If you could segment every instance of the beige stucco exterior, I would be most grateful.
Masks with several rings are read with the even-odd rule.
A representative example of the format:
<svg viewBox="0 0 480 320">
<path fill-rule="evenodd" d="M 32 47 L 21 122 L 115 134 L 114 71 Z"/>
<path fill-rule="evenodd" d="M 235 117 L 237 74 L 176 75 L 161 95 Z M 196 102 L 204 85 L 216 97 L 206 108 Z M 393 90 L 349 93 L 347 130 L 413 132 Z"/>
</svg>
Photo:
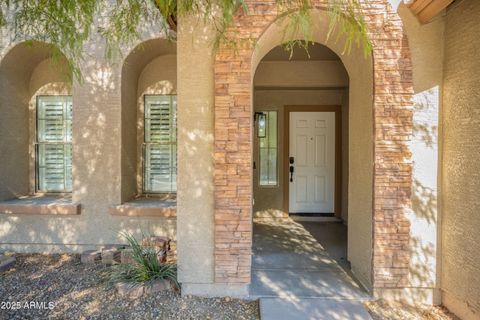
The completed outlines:
<svg viewBox="0 0 480 320">
<path fill-rule="evenodd" d="M 0 214 L 0 249 L 22 252 L 77 252 L 102 245 L 121 242 L 120 231 L 129 231 L 138 236 L 145 232 L 177 238 L 178 244 L 179 281 L 185 294 L 247 296 L 248 285 L 215 283 L 215 176 L 214 159 L 215 53 L 213 49 L 214 31 L 201 18 L 181 17 L 177 43 L 171 43 L 153 29 L 142 30 L 139 42 L 122 49 L 123 55 L 109 62 L 104 57 L 104 41 L 95 35 L 84 47 L 88 60 L 80 65 L 84 80 L 67 86 L 61 71 L 52 65 L 45 47 L 40 44 L 29 47 L 4 36 L 0 42 L 0 201 L 34 192 L 34 136 L 35 96 L 41 94 L 72 94 L 74 107 L 73 140 L 74 149 L 73 162 L 74 187 L 72 202 L 81 206 L 80 215 Z M 480 2 L 473 0 L 460 1 L 429 24 L 421 25 L 404 5 L 398 6 L 411 53 L 414 95 L 413 136 L 408 137 L 413 166 L 412 206 L 407 215 L 410 225 L 408 248 L 410 265 L 407 282 L 400 288 L 376 289 L 376 296 L 444 304 L 454 312 L 466 318 L 480 318 L 479 250 L 480 224 L 478 193 L 480 189 L 478 141 L 480 116 L 478 112 L 480 80 L 478 25 Z M 288 105 L 342 105 L 343 162 L 342 217 L 348 225 L 348 256 L 354 275 L 367 289 L 372 290 L 373 278 L 374 146 L 374 70 L 372 56 L 365 58 L 362 50 L 354 46 L 349 54 L 344 53 L 342 41 L 327 40 L 328 18 L 324 12 L 313 10 L 314 24 L 313 40 L 330 48 L 340 57 L 340 61 L 261 61 L 269 51 L 284 41 L 280 23 L 273 23 L 261 35 L 251 58 L 252 80 L 254 110 L 279 110 L 279 155 L 283 155 L 283 106 Z M 178 94 L 178 168 L 176 217 L 119 216 L 110 214 L 111 208 L 130 200 L 141 192 L 141 159 L 143 95 L 150 93 Z M 258 188 L 257 175 L 253 174 L 254 211 L 283 210 L 283 174 L 278 188 Z"/>
<path fill-rule="evenodd" d="M 72 93 L 74 109 L 73 126 L 73 165 L 74 187 L 72 201 L 81 205 L 80 215 L 68 216 L 24 214 L 0 215 L 0 236 L 3 250 L 11 250 L 19 252 L 80 252 L 86 249 L 108 244 L 124 242 L 118 234 L 124 230 L 140 236 L 142 232 L 176 237 L 176 218 L 111 216 L 109 209 L 129 198 L 125 194 L 122 198 L 123 177 L 121 168 L 127 159 L 124 151 L 132 150 L 136 157 L 136 149 L 130 149 L 122 134 L 130 123 L 135 130 L 134 139 L 136 143 L 138 101 L 137 96 L 137 83 L 141 89 L 148 89 L 153 79 L 149 70 L 157 68 L 158 81 L 164 80 L 161 70 L 165 68 L 155 58 L 163 53 L 157 51 L 137 64 L 141 66 L 130 81 L 135 89 L 133 93 L 134 103 L 130 114 L 121 112 L 127 109 L 121 102 L 128 93 L 121 90 L 122 56 L 112 63 L 105 60 L 103 42 L 93 39 L 84 46 L 90 59 L 80 66 L 84 78 L 82 83 L 76 82 L 71 87 L 60 84 L 66 79 L 60 68 L 52 67 L 48 59 L 48 51 L 41 45 L 27 46 L 2 37 L 0 70 L 2 99 L 0 105 L 3 116 L 0 120 L 1 136 L 0 200 L 31 194 L 33 190 L 32 139 L 33 108 L 36 94 Z M 167 57 L 170 71 L 164 73 L 174 85 L 176 81 L 176 59 Z M 163 36 L 144 32 L 144 40 Z M 153 60 L 152 64 L 142 76 L 143 67 Z M 125 55 L 134 48 L 124 48 Z M 135 180 L 131 185 L 136 188 Z M 175 53 L 167 50 L 166 54 Z M 132 177 L 136 180 L 136 172 Z"/>
<path fill-rule="evenodd" d="M 122 149 L 122 202 L 128 201 L 142 192 L 142 148 L 143 138 L 144 94 L 175 94 L 177 89 L 176 45 L 166 40 L 158 39 L 149 39 L 135 47 L 124 60 L 121 73 Z"/>
<path fill-rule="evenodd" d="M 479 211 L 480 201 L 478 195 L 480 188 L 480 138 L 480 93 L 480 62 L 478 54 L 480 50 L 479 27 L 480 1 L 460 1 L 458 4 L 454 3 L 447 11 L 445 19 L 445 49 L 443 93 L 442 134 L 443 145 L 442 178 L 442 271 L 441 282 L 444 305 L 464 319 L 480 319 L 480 240 L 480 216 Z"/>
</svg>

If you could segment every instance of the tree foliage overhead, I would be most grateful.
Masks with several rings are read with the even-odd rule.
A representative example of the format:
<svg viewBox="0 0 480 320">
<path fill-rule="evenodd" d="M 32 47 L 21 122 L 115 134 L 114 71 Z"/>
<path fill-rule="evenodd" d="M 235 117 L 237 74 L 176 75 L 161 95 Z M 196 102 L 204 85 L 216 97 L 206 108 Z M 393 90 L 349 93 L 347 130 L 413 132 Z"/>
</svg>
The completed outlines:
<svg viewBox="0 0 480 320">
<path fill-rule="evenodd" d="M 100 33 L 107 42 L 106 56 L 110 57 L 123 44 L 129 44 L 138 40 L 141 27 L 147 25 L 161 28 L 170 39 L 175 40 L 178 16 L 196 14 L 211 22 L 215 26 L 217 33 L 217 44 L 223 41 L 235 45 L 235 40 L 228 37 L 224 32 L 233 21 L 236 13 L 241 9 L 248 15 L 248 8 L 244 0 L 102 0 L 0 0 L 0 27 L 9 29 L 18 39 L 27 39 L 31 41 L 41 41 L 51 44 L 53 56 L 64 53 L 75 75 L 80 76 L 78 65 L 84 60 L 82 46 L 95 33 Z M 362 13 L 360 0 L 325 0 L 325 8 L 330 15 L 330 26 L 329 35 L 337 32 L 345 35 L 345 51 L 349 51 L 353 44 L 362 45 L 366 54 L 371 50 Z M 284 34 L 293 36 L 286 39 L 286 47 L 291 50 L 299 44 L 306 48 L 309 42 L 312 42 L 312 22 L 309 10 L 312 6 L 312 0 L 277 0 L 279 18 L 290 17 Z M 303 34 L 303 41 L 292 38 L 297 34 Z"/>
</svg>

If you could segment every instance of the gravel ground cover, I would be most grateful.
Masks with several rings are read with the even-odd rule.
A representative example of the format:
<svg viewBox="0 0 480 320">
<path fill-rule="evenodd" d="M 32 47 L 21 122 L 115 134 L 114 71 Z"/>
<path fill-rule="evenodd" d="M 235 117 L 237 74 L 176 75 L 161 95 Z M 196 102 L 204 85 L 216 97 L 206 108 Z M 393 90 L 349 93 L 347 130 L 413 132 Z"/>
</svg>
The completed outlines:
<svg viewBox="0 0 480 320">
<path fill-rule="evenodd" d="M 14 269 L 0 275 L 0 319 L 161 319 L 259 319 L 258 305 L 257 301 L 247 301 L 227 298 L 219 299 L 191 297 L 181 297 L 177 292 L 165 292 L 158 294 L 144 297 L 131 301 L 118 295 L 115 289 L 107 285 L 105 280 L 107 267 L 100 265 L 82 265 L 78 255 L 49 255 L 33 254 L 31 255 L 17 255 L 17 263 Z M 31 303 L 37 302 L 36 306 Z"/>
<path fill-rule="evenodd" d="M 382 300 L 378 300 L 366 303 L 367 310 L 368 310 L 374 320 L 461 320 L 442 306 L 414 306 L 398 303 L 388 303 Z"/>
<path fill-rule="evenodd" d="M 48 255 L 34 254 L 28 255 L 18 254 L 15 268 L 5 273 L 0 273 L 0 319 L 149 319 L 237 319 L 241 320 L 259 319 L 258 305 L 257 301 L 248 301 L 228 298 L 218 299 L 191 297 L 181 297 L 177 292 L 165 292 L 155 295 L 145 296 L 135 300 L 120 297 L 114 288 L 107 285 L 106 278 L 108 267 L 99 264 L 93 265 L 81 265 L 79 255 Z M 415 307 L 402 304 L 393 304 L 380 300 L 366 303 L 367 308 L 374 320 L 458 320 L 455 316 L 442 307 L 419 306 Z"/>
</svg>

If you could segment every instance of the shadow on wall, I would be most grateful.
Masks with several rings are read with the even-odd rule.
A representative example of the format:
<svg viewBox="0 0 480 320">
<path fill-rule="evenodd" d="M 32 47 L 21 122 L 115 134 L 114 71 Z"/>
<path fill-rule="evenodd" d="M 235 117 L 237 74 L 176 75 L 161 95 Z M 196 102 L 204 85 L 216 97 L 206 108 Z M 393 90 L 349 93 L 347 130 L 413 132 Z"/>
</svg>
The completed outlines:
<svg viewBox="0 0 480 320">
<path fill-rule="evenodd" d="M 11 48 L 0 63 L 0 111 L 1 115 L 0 122 L 0 157 L 2 164 L 0 168 L 0 200 L 10 199 L 27 195 L 33 192 L 31 188 L 31 135 L 32 131 L 30 115 L 31 108 L 29 104 L 37 93 L 52 93 L 52 91 L 41 91 L 41 88 L 50 85 L 50 89 L 56 89 L 51 86 L 55 83 L 60 86 L 65 87 L 65 83 L 71 76 L 71 71 L 63 69 L 66 64 L 61 62 L 65 57 L 59 57 L 55 68 L 51 62 L 51 49 L 47 43 L 36 42 L 28 43 L 23 42 Z M 35 72 L 40 68 L 44 72 Z"/>
<path fill-rule="evenodd" d="M 143 95 L 148 94 L 176 94 L 177 80 L 176 51 L 176 45 L 170 41 L 163 39 L 154 39 L 143 42 L 132 50 L 125 59 L 122 67 L 121 80 L 121 177 L 121 201 L 125 202 L 142 192 L 142 166 L 141 168 L 143 133 Z"/>
<path fill-rule="evenodd" d="M 436 148 L 438 133 L 438 126 L 436 121 L 431 120 L 438 120 L 439 91 L 439 87 L 436 86 L 428 90 L 415 94 L 414 101 L 414 111 L 415 115 L 414 132 L 416 139 L 421 141 L 429 148 Z"/>
<path fill-rule="evenodd" d="M 120 229 L 139 235 L 143 232 L 167 235 L 174 238 L 175 219 L 151 218 L 111 217 L 108 213 L 108 207 L 119 202 L 120 196 L 120 182 L 119 139 L 121 127 L 120 116 L 120 73 L 103 59 L 103 53 L 86 60 L 81 67 L 84 78 L 82 84 L 74 83 L 73 88 L 73 201 L 82 204 L 82 214 L 77 216 L 0 215 L 0 242 L 22 251 L 38 251 L 49 250 L 64 251 L 79 250 L 79 245 L 92 245 L 119 242 L 118 233 Z M 55 69 L 51 64 L 48 44 L 35 42 L 31 45 L 24 43 L 18 44 L 8 51 L 0 63 L 0 158 L 0 200 L 9 199 L 29 194 L 34 191 L 31 185 L 34 174 L 32 170 L 31 139 L 34 127 L 29 112 L 34 111 L 35 94 L 72 94 L 71 86 L 61 81 L 69 77 L 62 74 L 62 63 L 55 62 Z M 137 77 L 134 82 L 133 107 L 135 117 L 126 120 L 133 128 L 137 128 L 137 82 L 143 67 L 138 69 Z M 93 41 L 84 48 L 86 52 L 92 55 L 103 48 Z M 145 47 L 143 55 L 157 56 L 161 53 L 154 47 L 149 48 Z M 146 59 L 144 66 L 152 59 Z"/>
<path fill-rule="evenodd" d="M 438 268 L 437 263 L 439 259 L 438 244 L 438 234 L 439 222 L 437 208 L 437 181 L 438 141 L 439 87 L 435 86 L 427 90 L 415 94 L 414 101 L 413 134 L 411 145 L 413 165 L 412 206 L 412 211 L 409 217 L 411 223 L 410 238 L 410 262 L 409 285 L 413 287 L 433 288 L 438 287 Z"/>
</svg>

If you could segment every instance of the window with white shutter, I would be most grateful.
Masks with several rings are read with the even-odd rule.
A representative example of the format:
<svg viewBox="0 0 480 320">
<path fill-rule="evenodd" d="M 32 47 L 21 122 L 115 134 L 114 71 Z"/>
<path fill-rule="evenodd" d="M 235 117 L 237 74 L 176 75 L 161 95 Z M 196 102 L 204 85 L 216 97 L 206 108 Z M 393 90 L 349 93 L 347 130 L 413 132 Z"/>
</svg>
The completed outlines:
<svg viewBox="0 0 480 320">
<path fill-rule="evenodd" d="M 176 192 L 177 158 L 176 123 L 176 95 L 145 95 L 145 117 L 144 122 L 145 126 L 144 143 L 144 193 L 171 193 Z"/>
<path fill-rule="evenodd" d="M 40 192 L 72 192 L 72 100 L 71 96 L 37 96 L 37 121 L 36 144 L 36 189 Z"/>
</svg>

